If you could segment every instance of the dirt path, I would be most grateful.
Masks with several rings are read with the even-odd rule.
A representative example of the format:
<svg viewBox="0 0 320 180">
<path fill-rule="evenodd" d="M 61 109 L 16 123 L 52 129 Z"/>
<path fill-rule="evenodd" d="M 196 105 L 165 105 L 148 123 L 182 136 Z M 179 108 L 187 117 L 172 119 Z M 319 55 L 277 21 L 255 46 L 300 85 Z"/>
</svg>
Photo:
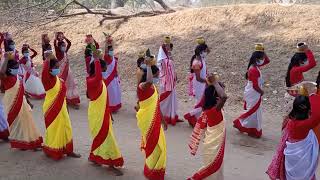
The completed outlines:
<svg viewBox="0 0 320 180">
<path fill-rule="evenodd" d="M 126 101 L 122 110 L 114 116 L 115 121 L 114 128 L 118 143 L 125 159 L 124 176 L 120 177 L 114 177 L 110 171 L 105 168 L 97 167 L 87 161 L 88 153 L 90 148 L 91 142 L 89 135 L 87 119 L 87 103 L 83 96 L 83 103 L 80 111 L 70 110 L 74 135 L 74 144 L 76 151 L 82 155 L 82 159 L 76 159 L 66 158 L 62 161 L 56 162 L 47 158 L 42 152 L 36 152 L 11 150 L 8 144 L 0 142 L 0 179 L 13 180 L 29 180 L 46 179 L 51 180 L 61 179 L 76 180 L 97 179 L 133 179 L 137 180 L 144 179 L 142 174 L 143 166 L 143 154 L 139 151 L 140 137 L 138 129 L 136 125 L 135 113 L 133 107 L 135 100 L 134 92 L 126 92 L 123 99 Z M 265 118 L 263 125 L 264 135 L 262 139 L 253 139 L 240 134 L 232 128 L 232 119 L 236 117 L 241 111 L 228 107 L 225 109 L 225 117 L 227 125 L 227 144 L 224 164 L 225 178 L 229 180 L 236 179 L 257 180 L 268 179 L 264 172 L 273 154 L 273 150 L 277 143 L 280 135 L 280 130 L 281 118 L 275 114 L 267 112 L 263 113 Z M 166 133 L 168 153 L 167 155 L 168 159 L 166 179 L 179 180 L 185 179 L 201 166 L 201 156 L 192 157 L 189 153 L 187 143 L 192 129 L 186 123 L 182 123 L 174 127 L 170 127 Z M 35 108 L 33 113 L 39 128 L 44 134 L 44 125 L 42 118 L 41 101 L 33 101 Z M 180 107 L 181 113 L 187 111 L 190 103 L 181 102 Z"/>
</svg>

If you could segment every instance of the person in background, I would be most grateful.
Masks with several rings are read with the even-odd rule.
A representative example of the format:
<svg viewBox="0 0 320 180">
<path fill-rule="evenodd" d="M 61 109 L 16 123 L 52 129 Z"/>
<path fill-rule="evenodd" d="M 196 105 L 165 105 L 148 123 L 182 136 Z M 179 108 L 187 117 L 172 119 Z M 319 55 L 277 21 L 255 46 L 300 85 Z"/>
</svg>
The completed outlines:
<svg viewBox="0 0 320 180">
<path fill-rule="evenodd" d="M 233 121 L 234 127 L 243 133 L 247 133 L 249 136 L 259 138 L 262 136 L 262 105 L 261 107 L 262 101 L 262 96 L 264 95 L 263 86 L 263 79 L 262 74 L 259 68 L 263 66 L 270 63 L 270 61 L 268 57 L 264 51 L 264 46 L 261 44 L 255 44 L 255 51 L 253 52 L 249 62 L 246 75 L 246 79 L 248 80 L 244 93 L 244 98 L 245 102 L 244 106 L 245 112 L 239 117 Z"/>
<path fill-rule="evenodd" d="M 161 114 L 159 103 L 159 96 L 156 88 L 153 82 L 158 78 L 159 74 L 159 70 L 155 64 L 154 60 L 154 56 L 150 55 L 150 50 L 148 50 L 146 54 L 146 59 L 144 63 L 146 67 L 141 75 L 138 79 L 139 83 L 137 89 L 137 93 L 139 101 L 139 109 L 136 115 L 137 119 L 137 124 L 139 128 L 142 137 L 141 141 L 141 149 L 144 150 L 146 159 L 145 160 L 144 174 L 147 179 L 154 180 L 163 180 L 165 175 L 166 163 L 166 144 L 165 135 L 163 129 L 161 125 L 161 120 L 164 124 L 165 131 L 167 127 L 166 122 L 162 119 Z"/>
<path fill-rule="evenodd" d="M 160 46 L 157 60 L 160 71 L 160 106 L 161 112 L 163 116 L 167 123 L 172 125 L 175 126 L 177 122 L 181 122 L 183 121 L 179 121 L 177 112 L 178 106 L 177 98 L 176 89 L 177 76 L 175 70 L 174 65 L 171 54 L 173 49 L 173 45 L 171 42 L 171 37 L 167 36 L 164 39 L 164 43 Z"/>
<path fill-rule="evenodd" d="M 225 147 L 226 134 L 225 123 L 223 117 L 222 109 L 227 99 L 227 96 L 224 90 L 222 83 L 219 83 L 217 75 L 209 74 L 207 80 L 208 85 L 205 90 L 204 96 L 203 111 L 194 128 L 189 145 L 190 150 L 192 155 L 195 155 L 197 151 L 201 137 L 205 130 L 205 136 L 203 142 L 203 167 L 192 176 L 189 180 L 198 180 L 205 179 L 209 177 L 215 179 L 223 179 L 223 163 Z"/>
<path fill-rule="evenodd" d="M 45 53 L 47 51 L 51 51 L 53 50 L 51 44 L 50 45 L 50 40 L 48 34 L 42 34 L 42 38 L 41 36 L 42 42 L 42 55 L 43 61 L 46 60 Z"/>
<path fill-rule="evenodd" d="M 143 73 L 143 69 L 146 69 L 146 64 L 144 63 L 145 59 L 145 51 L 140 51 L 138 55 L 137 64 L 137 71 L 136 73 L 138 81 L 137 80 L 137 85 L 139 85 L 140 77 L 141 77 Z M 137 113 L 139 110 L 139 101 L 137 101 L 136 106 L 134 108 Z"/>
<path fill-rule="evenodd" d="M 111 113 L 109 109 L 108 104 L 107 88 L 103 80 L 103 78 L 106 74 L 107 67 L 105 61 L 101 59 L 102 55 L 95 52 L 94 58 L 96 59 L 90 65 L 89 76 L 86 78 L 87 82 L 87 88 L 88 96 L 90 100 L 88 110 L 88 114 L 89 126 L 91 134 L 93 138 L 93 142 L 91 147 L 91 151 L 89 156 L 89 160 L 94 163 L 101 165 L 108 165 L 114 171 L 116 175 L 123 175 L 123 173 L 114 167 L 123 167 L 124 161 L 116 141 L 113 131 Z"/>
<path fill-rule="evenodd" d="M 79 109 L 80 103 L 80 96 L 78 90 L 77 84 L 70 67 L 69 63 L 69 59 L 67 54 L 71 46 L 71 41 L 65 37 L 63 33 L 61 32 L 57 32 L 56 35 L 54 42 L 55 51 L 58 62 L 59 60 L 60 66 L 60 72 L 59 77 L 66 80 L 65 82 L 67 90 L 66 98 L 67 102 L 67 104 L 76 109 Z"/>
<path fill-rule="evenodd" d="M 313 129 L 320 124 L 320 96 L 313 93 L 306 96 L 304 95 L 300 95 L 295 98 L 291 112 L 289 113 L 287 122 L 284 126 L 281 139 L 274 156 L 268 168 L 267 173 L 272 180 L 278 179 L 283 180 L 299 179 L 308 180 L 312 180 L 316 179 L 316 173 L 318 164 L 319 148 L 319 143 Z"/>
<path fill-rule="evenodd" d="M 21 59 L 19 61 L 20 64 L 23 68 L 25 73 L 24 74 L 24 79 L 23 79 L 25 90 L 26 95 L 29 97 L 37 99 L 43 99 L 45 96 L 45 91 L 40 78 L 39 73 L 35 70 L 34 65 L 32 60 L 37 56 L 37 52 L 26 44 L 24 44 L 21 51 L 23 55 Z M 34 54 L 30 55 L 30 50 Z"/>
<path fill-rule="evenodd" d="M 289 114 L 293 102 L 296 95 L 295 91 L 293 90 L 297 88 L 294 86 L 300 86 L 301 82 L 302 84 L 304 80 L 304 73 L 310 70 L 316 66 L 316 62 L 314 56 L 312 52 L 305 43 L 298 43 L 297 46 L 297 50 L 293 57 L 292 57 L 289 65 L 288 68 L 286 76 L 286 83 L 287 91 L 285 95 L 285 106 L 286 114 Z"/>
<path fill-rule="evenodd" d="M 122 105 L 121 100 L 121 95 L 120 78 L 119 78 L 117 69 L 118 67 L 118 58 L 114 56 L 113 42 L 112 37 L 108 35 L 106 35 L 106 45 L 104 59 L 106 61 L 107 65 L 107 75 L 108 76 L 104 77 L 104 81 L 107 87 L 108 91 L 109 108 L 112 113 L 116 113 L 120 109 Z"/>
<path fill-rule="evenodd" d="M 195 98 L 196 104 L 191 111 L 184 115 L 184 117 L 189 123 L 192 127 L 194 127 L 196 123 L 202 112 L 201 104 L 203 95 L 206 85 L 207 68 L 206 67 L 206 57 L 208 53 L 210 51 L 203 38 L 198 38 L 197 41 L 199 45 L 195 48 L 195 53 L 192 58 L 190 64 L 190 71 L 191 77 L 189 77 L 190 82 L 189 83 L 189 91 L 193 93 L 190 94 Z"/>
<path fill-rule="evenodd" d="M 304 73 L 310 70 L 316 66 L 316 62 L 313 53 L 308 47 L 305 43 L 298 43 L 297 47 L 297 51 L 291 59 L 290 64 L 289 63 L 286 79 L 286 85 L 287 87 L 291 87 L 303 81 L 304 79 L 303 73 Z"/>
<path fill-rule="evenodd" d="M 87 44 L 86 46 L 84 56 L 85 54 L 85 59 L 86 69 L 87 73 L 89 73 L 89 69 L 90 63 L 92 63 L 94 59 L 93 56 L 93 52 L 97 50 L 98 48 L 99 50 L 99 45 L 94 39 L 91 34 L 87 34 L 89 35 L 86 35 L 85 42 Z"/>
<path fill-rule="evenodd" d="M 45 135 L 45 139 L 43 149 L 44 153 L 49 157 L 55 160 L 61 160 L 65 154 L 70 157 L 79 158 L 81 155 L 74 153 L 71 122 L 69 116 L 67 108 L 66 99 L 67 90 L 65 83 L 65 79 L 60 79 L 58 75 L 60 74 L 59 61 L 52 55 L 47 54 L 46 59 L 43 66 L 42 77 L 42 82 L 46 91 L 46 94 L 43 105 L 43 110 L 46 130 Z"/>
<path fill-rule="evenodd" d="M 4 85 L 5 93 L 3 99 L 3 103 L 5 107 L 5 111 L 9 127 L 10 136 L 9 136 L 11 148 L 15 148 L 23 150 L 35 150 L 42 147 L 42 138 L 38 129 L 35 124 L 32 116 L 31 109 L 26 100 L 24 93 L 24 87 L 22 82 L 18 79 L 19 65 L 15 59 L 14 52 L 6 52 L 0 72 L 0 77 Z"/>
</svg>

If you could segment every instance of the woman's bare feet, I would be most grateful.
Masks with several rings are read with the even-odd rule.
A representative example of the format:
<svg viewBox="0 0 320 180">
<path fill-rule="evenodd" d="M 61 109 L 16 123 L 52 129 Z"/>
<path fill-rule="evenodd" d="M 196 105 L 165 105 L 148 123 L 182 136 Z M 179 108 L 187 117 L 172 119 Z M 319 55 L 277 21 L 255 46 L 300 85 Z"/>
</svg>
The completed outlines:
<svg viewBox="0 0 320 180">
<path fill-rule="evenodd" d="M 66 155 L 69 157 L 76 158 L 80 158 L 81 156 L 81 155 L 73 152 L 69 154 Z"/>
<path fill-rule="evenodd" d="M 123 176 L 123 172 L 122 171 L 118 169 L 113 166 L 109 166 L 109 168 L 115 175 L 116 176 Z"/>
<path fill-rule="evenodd" d="M 101 166 L 101 164 L 96 163 L 96 162 L 89 159 L 88 160 L 89 162 L 93 163 L 93 165 L 97 166 Z"/>
<path fill-rule="evenodd" d="M 37 151 L 41 151 L 43 149 L 41 148 L 36 148 L 32 150 L 36 152 Z"/>
</svg>

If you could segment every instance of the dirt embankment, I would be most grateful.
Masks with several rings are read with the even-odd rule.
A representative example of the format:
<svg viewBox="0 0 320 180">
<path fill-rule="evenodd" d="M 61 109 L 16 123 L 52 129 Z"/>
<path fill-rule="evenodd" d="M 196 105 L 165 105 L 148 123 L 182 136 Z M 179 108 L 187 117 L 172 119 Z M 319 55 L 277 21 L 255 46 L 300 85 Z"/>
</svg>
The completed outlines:
<svg viewBox="0 0 320 180">
<path fill-rule="evenodd" d="M 99 26 L 99 16 L 83 16 L 60 20 L 43 27 L 33 29 L 26 31 L 15 38 L 21 48 L 22 43 L 26 42 L 30 44 L 40 52 L 41 48 L 40 33 L 50 32 L 53 39 L 53 31 L 63 31 L 72 42 L 70 53 L 72 68 L 75 73 L 83 93 L 85 75 L 83 54 L 85 34 L 92 33 L 97 40 L 103 41 L 103 32 L 114 32 L 113 37 L 116 43 L 116 52 L 120 59 L 119 70 L 125 92 L 134 90 L 135 76 L 134 77 L 137 55 L 138 51 L 147 47 L 151 48 L 153 53 L 156 53 L 164 35 L 169 35 L 173 36 L 174 52 L 174 58 L 179 79 L 178 90 L 181 99 L 187 99 L 187 78 L 189 62 L 196 45 L 194 39 L 199 36 L 205 37 L 208 45 L 212 50 L 208 57 L 208 70 L 221 73 L 221 78 L 225 81 L 230 98 L 229 104 L 242 101 L 242 94 L 245 83 L 244 75 L 247 67 L 248 60 L 252 51 L 254 42 L 263 42 L 266 47 L 266 52 L 272 61 L 270 65 L 263 69 L 263 74 L 268 87 L 266 87 L 265 104 L 277 109 L 281 107 L 284 94 L 284 80 L 288 63 L 295 50 L 295 44 L 299 41 L 306 41 L 314 52 L 317 59 L 319 54 L 320 31 L 318 29 L 320 22 L 319 17 L 320 5 L 307 5 L 284 7 L 276 5 L 238 5 L 234 6 L 220 6 L 205 8 L 181 10 L 175 13 L 153 17 L 139 18 L 133 18 L 119 25 L 119 21 L 106 22 L 103 26 Z M 318 67 L 305 76 L 310 80 L 315 80 Z M 40 55 L 36 60 L 40 64 Z M 2 26 L 1 31 L 6 30 Z"/>
</svg>

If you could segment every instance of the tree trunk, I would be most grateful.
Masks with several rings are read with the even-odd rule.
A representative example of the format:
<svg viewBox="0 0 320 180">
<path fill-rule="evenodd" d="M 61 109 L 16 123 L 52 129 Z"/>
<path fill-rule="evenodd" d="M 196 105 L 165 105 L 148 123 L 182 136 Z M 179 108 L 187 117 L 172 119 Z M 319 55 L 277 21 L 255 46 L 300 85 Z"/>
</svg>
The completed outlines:
<svg viewBox="0 0 320 180">
<path fill-rule="evenodd" d="M 152 7 L 153 8 L 155 8 L 155 5 L 154 0 L 147 0 L 148 5 Z"/>
<path fill-rule="evenodd" d="M 123 0 L 112 0 L 111 3 L 111 7 L 112 9 L 120 7 L 124 7 L 125 3 L 125 1 Z"/>
<path fill-rule="evenodd" d="M 168 6 L 166 4 L 163 0 L 153 0 L 156 2 L 160 4 L 162 8 L 168 11 L 172 11 L 172 9 Z"/>
</svg>

